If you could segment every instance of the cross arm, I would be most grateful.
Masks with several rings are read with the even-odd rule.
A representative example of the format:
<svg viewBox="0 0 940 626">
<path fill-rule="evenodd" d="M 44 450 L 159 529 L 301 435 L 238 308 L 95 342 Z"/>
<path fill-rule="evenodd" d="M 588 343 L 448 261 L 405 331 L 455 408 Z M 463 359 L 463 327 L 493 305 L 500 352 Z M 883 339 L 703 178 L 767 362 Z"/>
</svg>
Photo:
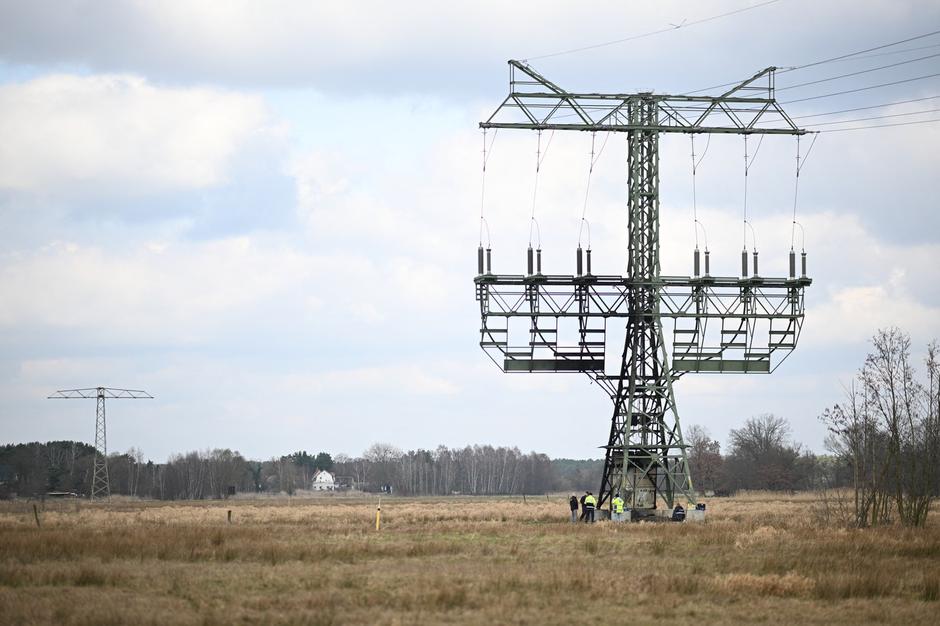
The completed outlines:
<svg viewBox="0 0 940 626">
<path fill-rule="evenodd" d="M 88 388 L 64 390 L 58 390 L 46 398 L 49 399 L 91 399 L 101 397 L 112 399 L 154 399 L 147 391 L 115 388 L 98 387 L 96 388 Z"/>
<path fill-rule="evenodd" d="M 510 60 L 510 93 L 489 118 L 480 124 L 481 128 L 513 128 L 517 129 L 627 132 L 639 130 L 666 133 L 713 133 L 801 135 L 807 132 L 796 125 L 774 99 L 774 67 L 767 68 L 722 94 L 717 96 L 666 95 L 649 92 L 625 93 L 575 93 L 566 91 L 520 61 Z M 636 123 L 630 113 L 638 104 L 651 102 L 656 106 L 656 123 Z"/>
</svg>

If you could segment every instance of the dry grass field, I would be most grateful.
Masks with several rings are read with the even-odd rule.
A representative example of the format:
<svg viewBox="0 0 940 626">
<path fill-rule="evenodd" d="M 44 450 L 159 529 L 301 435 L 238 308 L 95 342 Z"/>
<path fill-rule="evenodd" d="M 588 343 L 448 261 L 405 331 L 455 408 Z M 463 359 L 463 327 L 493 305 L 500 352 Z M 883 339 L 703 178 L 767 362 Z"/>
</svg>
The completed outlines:
<svg viewBox="0 0 940 626">
<path fill-rule="evenodd" d="M 929 528 L 857 530 L 820 527 L 815 521 L 813 497 L 754 494 L 732 499 L 711 499 L 706 524 L 661 523 L 573 525 L 567 522 L 566 498 L 491 499 L 385 499 L 381 531 L 374 530 L 375 500 L 359 497 L 304 500 L 176 503 L 123 502 L 107 506 L 73 502 L 47 503 L 37 529 L 30 502 L 0 503 L 0 621 L 4 624 L 198 624 L 259 623 L 322 624 L 515 624 L 700 622 L 705 623 L 940 623 L 940 517 L 934 512 Z"/>
</svg>

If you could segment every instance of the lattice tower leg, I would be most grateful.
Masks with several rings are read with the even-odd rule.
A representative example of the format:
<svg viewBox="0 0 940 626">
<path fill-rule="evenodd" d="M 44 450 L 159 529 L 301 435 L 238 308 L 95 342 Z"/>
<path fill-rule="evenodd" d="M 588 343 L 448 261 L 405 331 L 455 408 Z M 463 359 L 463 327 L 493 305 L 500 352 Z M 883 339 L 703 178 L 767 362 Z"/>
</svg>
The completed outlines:
<svg viewBox="0 0 940 626">
<path fill-rule="evenodd" d="M 104 498 L 110 501 L 110 489 L 107 459 L 106 430 L 105 398 L 103 389 L 99 389 L 97 396 L 95 444 L 95 452 L 91 498 L 96 499 Z"/>
<path fill-rule="evenodd" d="M 606 448 L 604 472 L 599 497 L 599 505 L 609 503 L 615 493 L 619 493 L 633 510 L 640 511 L 655 509 L 659 500 L 671 509 L 678 497 L 694 503 L 694 495 L 672 387 L 672 378 L 664 342 L 657 288 L 650 283 L 659 276 L 659 214 L 658 133 L 654 131 L 631 131 L 628 136 L 629 235 L 628 272 L 631 282 L 629 289 L 629 314 L 608 444 Z M 639 97 L 627 106 L 631 124 L 656 125 L 657 107 L 653 100 Z"/>
</svg>

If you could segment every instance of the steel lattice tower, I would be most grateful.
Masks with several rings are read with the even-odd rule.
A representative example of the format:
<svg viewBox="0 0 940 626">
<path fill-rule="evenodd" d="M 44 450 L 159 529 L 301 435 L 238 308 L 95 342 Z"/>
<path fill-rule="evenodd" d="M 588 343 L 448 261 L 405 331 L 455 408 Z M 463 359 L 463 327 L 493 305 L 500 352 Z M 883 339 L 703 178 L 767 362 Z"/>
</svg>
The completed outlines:
<svg viewBox="0 0 940 626">
<path fill-rule="evenodd" d="M 95 454 L 93 465 L 92 487 L 90 496 L 92 500 L 103 499 L 110 500 L 110 487 L 107 458 L 106 415 L 105 399 L 153 399 L 151 395 L 144 391 L 101 387 L 91 388 L 55 391 L 48 399 L 96 399 Z"/>
<path fill-rule="evenodd" d="M 609 439 L 605 451 L 605 466 L 600 494 L 602 502 L 614 492 L 634 494 L 631 505 L 638 509 L 654 507 L 655 503 L 647 500 L 661 487 L 667 502 L 671 503 L 676 492 L 690 494 L 692 489 L 664 347 L 665 343 L 660 320 L 654 313 L 658 310 L 658 293 L 652 281 L 660 274 L 659 251 L 659 182 L 658 131 L 634 130 L 628 134 L 628 192 L 629 202 L 627 275 L 635 286 L 629 296 L 626 332 Z M 658 108 L 653 98 L 642 98 L 627 106 L 627 116 L 631 125 L 639 127 L 656 125 Z"/>
<path fill-rule="evenodd" d="M 614 493 L 622 493 L 637 512 L 653 510 L 661 499 L 670 509 L 678 496 L 695 501 L 673 390 L 673 379 L 688 372 L 771 372 L 796 345 L 804 315 L 803 291 L 812 281 L 806 277 L 804 252 L 802 276 L 795 276 L 795 254 L 791 249 L 789 278 L 759 277 L 754 251 L 754 276 L 748 277 L 744 255 L 742 277 L 710 277 L 707 253 L 705 275 L 699 276 L 697 248 L 695 277 L 665 277 L 660 274 L 659 173 L 659 134 L 664 133 L 711 133 L 801 135 L 806 132 L 795 125 L 774 99 L 774 68 L 768 68 L 719 96 L 673 96 L 648 93 L 624 94 L 570 93 L 555 85 L 523 63 L 511 60 L 510 94 L 481 127 L 627 133 L 628 243 L 626 276 L 592 275 L 588 250 L 586 274 L 582 272 L 582 250 L 577 250 L 578 272 L 576 276 L 542 274 L 540 261 L 533 269 L 531 248 L 527 275 L 496 275 L 491 272 L 489 251 L 478 250 L 477 299 L 482 310 L 481 346 L 505 372 L 584 372 L 608 392 L 614 405 L 598 504 L 609 503 Z M 609 320 L 625 317 L 626 333 L 618 374 L 605 373 L 605 339 Z M 577 317 L 580 341 L 572 347 L 558 344 L 559 320 Z M 528 320 L 530 341 L 526 347 L 509 345 L 509 322 L 521 318 Z M 672 362 L 663 331 L 663 318 L 673 320 Z"/>
</svg>

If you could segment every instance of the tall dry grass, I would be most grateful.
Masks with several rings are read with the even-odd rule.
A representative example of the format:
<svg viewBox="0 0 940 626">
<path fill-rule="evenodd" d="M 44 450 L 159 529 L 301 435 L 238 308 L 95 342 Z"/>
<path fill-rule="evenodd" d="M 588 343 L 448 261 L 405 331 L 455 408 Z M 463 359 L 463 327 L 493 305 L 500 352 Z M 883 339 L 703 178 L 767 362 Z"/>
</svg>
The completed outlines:
<svg viewBox="0 0 940 626">
<path fill-rule="evenodd" d="M 658 523 L 573 525 L 567 522 L 567 498 L 492 499 L 383 499 L 381 532 L 374 531 L 375 499 L 365 498 L 165 504 L 144 502 L 47 504 L 37 529 L 30 503 L 0 503 L 0 623 L 108 624 L 113 623 L 198 624 L 245 622 L 325 624 L 482 623 L 569 623 L 583 618 L 584 611 L 645 623 L 662 619 L 713 622 L 935 623 L 940 610 L 940 525 L 934 517 L 924 530 L 885 528 L 858 530 L 817 526 L 811 495 L 758 494 L 710 501 L 707 524 Z M 227 510 L 233 510 L 233 524 L 227 524 Z"/>
</svg>

